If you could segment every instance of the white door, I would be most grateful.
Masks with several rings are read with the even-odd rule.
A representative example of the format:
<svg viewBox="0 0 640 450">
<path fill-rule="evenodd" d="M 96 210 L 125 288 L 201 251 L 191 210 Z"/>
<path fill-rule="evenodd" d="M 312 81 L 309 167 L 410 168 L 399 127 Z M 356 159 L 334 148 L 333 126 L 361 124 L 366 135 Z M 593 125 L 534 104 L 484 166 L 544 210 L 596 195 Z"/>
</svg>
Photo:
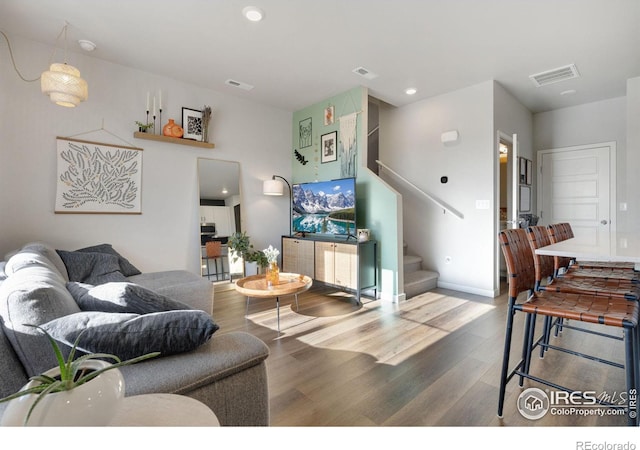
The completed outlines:
<svg viewBox="0 0 640 450">
<path fill-rule="evenodd" d="M 616 202 L 615 189 L 615 170 L 616 166 L 615 153 L 615 143 L 606 143 L 547 150 L 538 152 L 539 181 L 538 185 L 539 213 L 541 224 L 548 224 L 564 222 L 570 223 L 576 239 L 586 244 L 593 245 L 608 241 L 610 232 L 615 230 L 615 225 L 612 221 Z"/>
</svg>

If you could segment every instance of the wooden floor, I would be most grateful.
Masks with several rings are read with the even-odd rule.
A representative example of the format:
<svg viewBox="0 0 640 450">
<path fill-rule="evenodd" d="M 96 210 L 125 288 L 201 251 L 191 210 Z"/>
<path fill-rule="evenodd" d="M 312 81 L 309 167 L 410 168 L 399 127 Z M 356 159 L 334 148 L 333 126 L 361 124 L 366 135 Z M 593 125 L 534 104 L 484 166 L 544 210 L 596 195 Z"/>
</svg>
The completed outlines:
<svg viewBox="0 0 640 450">
<path fill-rule="evenodd" d="M 548 414 L 536 421 L 524 418 L 517 409 L 516 400 L 521 391 L 515 379 L 508 384 L 503 420 L 497 417 L 497 399 L 505 328 L 506 294 L 494 299 L 447 290 L 438 289 L 399 303 L 364 298 L 360 307 L 351 296 L 326 287 L 315 287 L 299 296 L 297 311 L 294 296 L 280 299 L 281 333 L 277 331 L 275 299 L 251 299 L 247 309 L 245 297 L 236 293 L 232 284 L 217 284 L 213 311 L 214 319 L 220 326 L 219 334 L 240 329 L 261 338 L 271 350 L 267 363 L 271 403 L 271 426 L 626 426 L 626 416 L 611 416 L 609 408 L 604 409 L 604 416 L 570 414 L 561 416 Z M 557 352 L 549 352 L 544 359 L 534 357 L 531 373 L 553 373 L 553 379 L 579 389 L 619 395 L 625 388 L 624 370 Z M 622 342 L 568 330 L 557 339 L 563 343 L 571 342 L 592 353 L 598 353 L 623 363 Z M 513 360 L 520 351 L 522 314 L 516 314 Z"/>
</svg>

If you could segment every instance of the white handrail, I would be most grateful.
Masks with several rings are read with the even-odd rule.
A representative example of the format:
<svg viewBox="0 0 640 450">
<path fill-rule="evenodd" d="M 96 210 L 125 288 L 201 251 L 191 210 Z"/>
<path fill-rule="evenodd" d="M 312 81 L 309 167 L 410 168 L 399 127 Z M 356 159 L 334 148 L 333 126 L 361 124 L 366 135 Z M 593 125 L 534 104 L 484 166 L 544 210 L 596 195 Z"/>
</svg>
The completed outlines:
<svg viewBox="0 0 640 450">
<path fill-rule="evenodd" d="M 418 192 L 442 208 L 446 211 L 448 211 L 452 214 L 461 219 L 464 219 L 464 215 L 460 212 L 451 206 L 439 199 L 427 193 L 396 172 L 392 169 L 380 161 L 376 159 L 376 163 L 383 168 L 388 171 L 411 187 Z"/>
</svg>

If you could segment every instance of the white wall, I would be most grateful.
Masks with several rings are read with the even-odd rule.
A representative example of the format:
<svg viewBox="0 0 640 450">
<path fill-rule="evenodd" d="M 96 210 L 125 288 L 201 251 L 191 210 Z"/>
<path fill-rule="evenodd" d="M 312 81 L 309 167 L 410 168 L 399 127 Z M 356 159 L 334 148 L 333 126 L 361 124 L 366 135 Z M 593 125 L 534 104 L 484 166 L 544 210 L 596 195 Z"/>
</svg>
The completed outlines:
<svg viewBox="0 0 640 450">
<path fill-rule="evenodd" d="M 533 115 L 534 125 L 534 153 L 542 150 L 587 144 L 616 141 L 617 169 L 617 203 L 625 202 L 629 204 L 637 204 L 637 190 L 628 190 L 628 182 L 638 177 L 634 171 L 627 173 L 627 167 L 639 167 L 639 161 L 628 159 L 627 150 L 627 100 L 624 96 L 606 100 L 537 114 Z M 617 231 L 624 231 L 629 227 L 628 213 L 617 211 Z"/>
<path fill-rule="evenodd" d="M 386 181 L 403 194 L 404 238 L 411 252 L 422 257 L 424 268 L 439 272 L 439 286 L 490 296 L 494 295 L 494 256 L 493 239 L 495 214 L 493 209 L 476 209 L 476 200 L 487 200 L 493 204 L 494 170 L 493 81 L 480 84 L 389 111 L 384 121 L 385 130 L 381 130 L 380 159 L 398 173 L 423 190 L 439 198 L 464 214 L 464 220 L 442 210 L 389 176 L 381 174 Z M 440 139 L 442 132 L 456 129 L 460 135 L 459 142 L 454 145 L 443 146 Z M 441 176 L 448 176 L 448 183 L 441 184 Z M 451 257 L 451 263 L 445 263 L 446 257 Z"/>
<path fill-rule="evenodd" d="M 33 240 L 45 240 L 58 248 L 71 249 L 104 242 L 110 243 L 143 271 L 186 269 L 199 274 L 198 192 L 196 162 L 199 156 L 240 162 L 243 228 L 248 232 L 257 248 L 280 242 L 280 236 L 288 231 L 288 211 L 285 202 L 273 202 L 262 195 L 262 181 L 274 174 L 291 177 L 290 155 L 291 113 L 142 71 L 113 64 L 80 54 L 70 54 L 69 63 L 78 67 L 89 86 L 89 100 L 76 108 L 68 109 L 54 105 L 40 91 L 39 83 L 24 83 L 9 65 L 7 48 L 0 47 L 3 63 L 0 67 L 0 133 L 0 214 L 1 220 L 0 255 Z M 123 141 L 143 148 L 142 215 L 54 214 L 56 163 L 56 136 L 75 136 L 83 139 L 126 145 Z M 163 90 L 163 122 L 172 117 L 180 124 L 182 106 L 198 109 L 206 104 L 213 108 L 213 116 L 210 127 L 210 140 L 217 147 L 212 150 L 134 139 L 135 120 L 143 121 L 147 91 L 155 92 Z M 52 48 L 10 36 L 19 69 L 28 77 L 37 77 L 47 66 Z M 103 128 L 108 131 L 81 134 Z"/>
<path fill-rule="evenodd" d="M 640 231 L 640 193 L 640 177 L 638 173 L 640 165 L 640 77 L 627 80 L 627 91 L 626 114 L 627 121 L 626 166 L 617 166 L 625 168 L 618 172 L 623 172 L 626 177 L 626 188 L 619 189 L 619 199 L 624 198 L 628 205 L 627 212 L 618 214 L 621 225 L 624 225 L 625 231 L 636 232 Z M 622 192 L 624 196 L 621 197 Z"/>
</svg>

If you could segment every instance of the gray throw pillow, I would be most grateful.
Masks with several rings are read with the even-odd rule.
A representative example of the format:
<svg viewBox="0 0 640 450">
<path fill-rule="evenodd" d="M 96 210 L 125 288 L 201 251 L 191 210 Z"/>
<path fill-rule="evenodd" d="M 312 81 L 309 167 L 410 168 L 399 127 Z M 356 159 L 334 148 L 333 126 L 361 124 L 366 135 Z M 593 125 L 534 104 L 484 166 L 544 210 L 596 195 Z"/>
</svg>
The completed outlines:
<svg viewBox="0 0 640 450">
<path fill-rule="evenodd" d="M 142 315 L 125 313 L 109 313 L 89 311 L 74 313 L 51 321 L 41 326 L 56 340 L 70 348 L 83 330 L 78 347 L 79 353 L 107 353 L 116 355 L 123 360 L 158 351 L 164 356 L 192 350 L 208 341 L 219 327 L 207 313 L 197 310 L 167 311 Z"/>
<path fill-rule="evenodd" d="M 95 285 L 111 282 L 121 282 L 126 281 L 126 277 L 120 272 L 120 267 L 118 257 L 107 253 L 87 252 L 69 251 L 57 250 L 67 269 L 70 281 L 75 281 Z"/>
<path fill-rule="evenodd" d="M 100 253 L 110 254 L 118 257 L 118 263 L 122 274 L 127 277 L 141 274 L 141 271 L 134 266 L 130 261 L 123 256 L 114 249 L 111 244 L 106 244 L 106 243 L 75 250 L 79 252 Z"/>
<path fill-rule="evenodd" d="M 193 308 L 183 303 L 130 282 L 110 282 L 96 286 L 78 282 L 70 282 L 65 285 L 80 308 L 85 311 L 96 311 L 118 313 L 130 313 L 143 314 L 173 310 L 188 310 Z"/>
</svg>

